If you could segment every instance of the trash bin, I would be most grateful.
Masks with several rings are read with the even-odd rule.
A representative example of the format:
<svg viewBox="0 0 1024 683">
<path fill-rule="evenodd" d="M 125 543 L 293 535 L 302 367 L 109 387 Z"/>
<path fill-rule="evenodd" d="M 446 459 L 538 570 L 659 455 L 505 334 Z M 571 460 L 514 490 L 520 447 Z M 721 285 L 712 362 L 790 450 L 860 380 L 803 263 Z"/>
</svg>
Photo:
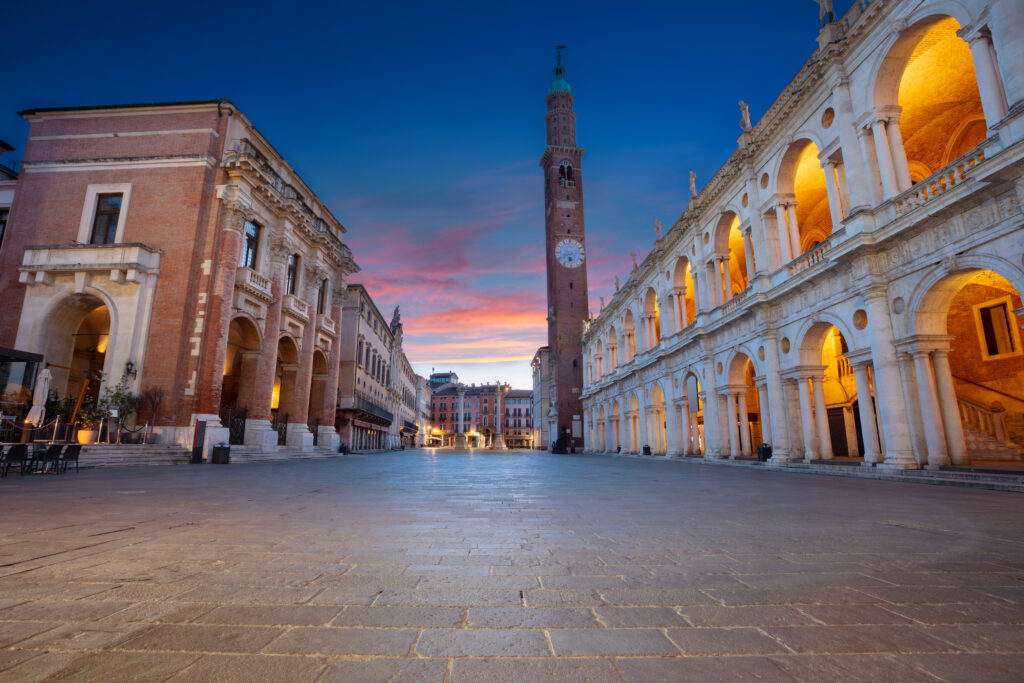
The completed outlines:
<svg viewBox="0 0 1024 683">
<path fill-rule="evenodd" d="M 221 443 L 214 446 L 211 453 L 211 464 L 230 464 L 230 446 L 223 443 Z"/>
<path fill-rule="evenodd" d="M 772 446 L 766 443 L 760 443 L 757 449 L 758 461 L 761 462 L 765 462 L 769 460 L 772 456 Z"/>
<path fill-rule="evenodd" d="M 644 445 L 642 451 L 644 456 L 645 455 L 650 455 L 652 454 L 651 449 L 649 445 Z"/>
<path fill-rule="evenodd" d="M 346 454 L 346 455 L 350 453 L 350 449 L 348 443 L 344 443 L 339 446 L 339 452 L 342 454 Z"/>
</svg>

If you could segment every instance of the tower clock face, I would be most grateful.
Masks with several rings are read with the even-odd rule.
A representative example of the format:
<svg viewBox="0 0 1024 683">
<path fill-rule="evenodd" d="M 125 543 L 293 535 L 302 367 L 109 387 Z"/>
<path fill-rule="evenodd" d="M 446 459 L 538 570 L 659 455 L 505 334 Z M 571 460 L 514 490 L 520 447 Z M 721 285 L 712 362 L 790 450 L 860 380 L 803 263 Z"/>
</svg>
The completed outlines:
<svg viewBox="0 0 1024 683">
<path fill-rule="evenodd" d="M 558 242 L 555 247 L 555 255 L 559 263 L 565 267 L 570 268 L 576 268 L 583 264 L 585 258 L 583 244 L 575 239 L 567 238 Z"/>
</svg>

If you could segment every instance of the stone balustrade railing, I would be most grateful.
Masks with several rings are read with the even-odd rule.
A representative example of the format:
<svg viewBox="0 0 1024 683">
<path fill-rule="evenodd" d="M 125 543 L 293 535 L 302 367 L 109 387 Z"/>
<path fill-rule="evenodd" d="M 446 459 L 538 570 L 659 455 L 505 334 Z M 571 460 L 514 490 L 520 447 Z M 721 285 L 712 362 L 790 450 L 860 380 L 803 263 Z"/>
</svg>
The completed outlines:
<svg viewBox="0 0 1024 683">
<path fill-rule="evenodd" d="M 267 297 L 271 297 L 271 280 L 263 276 L 257 272 L 249 268 L 239 268 L 236 273 L 236 285 Z"/>
<path fill-rule="evenodd" d="M 788 274 L 791 277 L 800 273 L 814 265 L 827 259 L 825 255 L 831 246 L 832 239 L 830 237 L 806 252 L 797 257 L 787 265 Z"/>
<path fill-rule="evenodd" d="M 283 302 L 283 307 L 285 311 L 291 313 L 304 320 L 308 320 L 308 315 L 309 305 L 293 295 L 285 295 Z"/>
<path fill-rule="evenodd" d="M 974 430 L 985 434 L 1004 444 L 1007 440 L 1007 434 L 1005 422 L 1005 409 L 995 404 L 989 407 L 962 397 L 958 395 L 957 400 L 959 412 L 964 425 Z"/>
<path fill-rule="evenodd" d="M 104 245 L 88 245 L 84 244 L 39 246 L 34 245 L 25 247 L 23 260 L 19 270 L 19 281 L 28 285 L 48 283 L 54 276 L 65 274 L 107 272 L 112 281 L 138 283 L 140 274 L 158 274 L 162 251 L 140 243 L 117 243 Z"/>
<path fill-rule="evenodd" d="M 319 318 L 317 327 L 322 331 L 332 335 L 336 333 L 336 324 L 332 319 L 324 315 Z"/>
<path fill-rule="evenodd" d="M 893 201 L 897 218 L 935 199 L 951 189 L 965 182 L 969 177 L 969 172 L 976 166 L 984 161 L 986 157 L 983 149 L 985 142 L 966 154 L 915 184 L 908 190 L 895 197 Z"/>
</svg>

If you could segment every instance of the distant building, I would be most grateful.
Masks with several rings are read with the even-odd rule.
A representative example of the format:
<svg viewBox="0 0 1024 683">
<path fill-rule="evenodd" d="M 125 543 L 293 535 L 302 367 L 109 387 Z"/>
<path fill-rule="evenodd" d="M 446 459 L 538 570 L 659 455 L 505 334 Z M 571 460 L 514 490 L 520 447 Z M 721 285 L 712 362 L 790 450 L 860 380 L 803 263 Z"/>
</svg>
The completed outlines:
<svg viewBox="0 0 1024 683">
<path fill-rule="evenodd" d="M 443 373 L 432 373 L 429 378 L 428 383 L 431 389 L 435 391 L 440 388 L 448 384 L 458 384 L 458 375 L 454 372 L 450 371 Z"/>
<path fill-rule="evenodd" d="M 0 162 L 0 249 L 3 249 L 4 238 L 17 183 L 18 174 L 14 169 Z M 0 154 L 13 151 L 13 147 L 0 139 Z"/>
<path fill-rule="evenodd" d="M 529 431 L 530 391 L 513 390 L 506 384 L 465 385 L 447 381 L 438 383 L 438 387 L 431 396 L 431 409 L 429 446 L 460 446 L 460 433 L 467 447 L 498 448 L 512 447 L 517 448 L 528 447 L 532 439 Z M 454 375 L 454 373 L 435 373 L 431 378 L 440 375 Z"/>
<path fill-rule="evenodd" d="M 533 444 L 533 424 L 532 420 L 533 396 L 532 390 L 510 390 L 505 393 L 503 402 L 504 418 L 504 439 L 508 448 L 531 448 Z"/>
</svg>

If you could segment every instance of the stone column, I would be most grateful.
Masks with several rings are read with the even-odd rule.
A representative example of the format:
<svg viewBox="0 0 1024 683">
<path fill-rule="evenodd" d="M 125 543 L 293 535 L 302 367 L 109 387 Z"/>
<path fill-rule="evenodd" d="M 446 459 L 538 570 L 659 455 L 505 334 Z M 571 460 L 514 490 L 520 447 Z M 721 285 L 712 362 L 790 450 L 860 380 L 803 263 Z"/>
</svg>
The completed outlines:
<svg viewBox="0 0 1024 683">
<path fill-rule="evenodd" d="M 313 448 L 313 437 L 308 427 L 308 416 L 312 377 L 313 360 L 316 341 L 316 329 L 318 317 L 315 304 L 322 273 L 312 268 L 306 268 L 304 273 L 306 286 L 304 299 L 307 304 L 307 312 L 308 320 L 304 327 L 299 358 L 299 362 L 295 377 L 294 401 L 289 412 L 289 421 L 287 427 L 286 442 L 289 448 L 310 452 Z"/>
<path fill-rule="evenodd" d="M 728 434 L 730 450 L 730 458 L 735 458 L 741 454 L 739 440 L 737 430 L 737 408 L 736 393 L 730 390 L 726 395 L 727 408 L 726 410 L 727 416 Z"/>
<path fill-rule="evenodd" d="M 799 376 L 796 381 L 801 413 L 801 421 L 804 444 L 804 461 L 809 462 L 818 458 L 818 454 L 815 445 L 815 425 L 811 399 L 807 377 Z"/>
<path fill-rule="evenodd" d="M 796 202 L 786 204 L 786 211 L 792 251 L 794 259 L 803 253 L 803 252 L 796 212 Z"/>
<path fill-rule="evenodd" d="M 837 231 L 841 227 L 843 218 L 842 207 L 836 180 L 836 168 L 835 164 L 831 159 L 827 159 L 822 166 L 825 176 L 826 182 L 827 200 L 829 205 L 833 232 Z"/>
<path fill-rule="evenodd" d="M 248 414 L 255 402 L 255 388 L 260 354 L 258 350 L 241 352 L 241 361 L 239 375 L 239 382 L 237 408 L 246 410 Z"/>
<path fill-rule="evenodd" d="M 987 125 L 990 129 L 1007 115 L 1008 111 L 990 34 L 987 29 L 975 31 L 967 39 L 971 49 L 977 82 Z"/>
<path fill-rule="evenodd" d="M 454 441 L 454 448 L 467 448 L 467 443 L 464 431 L 464 405 L 465 389 L 460 386 L 457 387 L 458 405 L 458 421 L 457 425 L 458 429 Z"/>
<path fill-rule="evenodd" d="M 945 349 L 938 349 L 933 352 L 933 361 L 938 399 L 944 425 L 948 453 L 953 464 L 958 465 L 968 464 L 968 459 L 956 395 L 948 358 L 949 351 Z"/>
<path fill-rule="evenodd" d="M 695 450 L 692 444 L 692 436 L 691 423 L 692 417 L 686 399 L 683 399 L 679 407 L 681 414 L 681 442 L 680 454 L 685 455 L 692 454 Z"/>
<path fill-rule="evenodd" d="M 868 187 L 869 183 L 867 168 L 870 163 L 867 156 L 863 154 L 863 146 L 858 139 L 859 134 L 854 125 L 854 118 L 848 84 L 845 76 L 835 79 L 832 89 L 833 101 L 835 107 L 840 143 L 843 153 L 843 164 L 849 192 L 847 209 L 851 212 L 855 209 L 875 204 L 872 200 Z"/>
<path fill-rule="evenodd" d="M 768 413 L 770 420 L 771 443 L 773 448 L 772 463 L 784 463 L 791 459 L 792 450 L 789 436 L 788 415 L 779 364 L 777 334 L 773 329 L 762 334 L 766 363 L 765 381 L 768 400 L 765 405 L 769 406 Z M 764 408 L 762 408 L 762 420 L 764 423 Z"/>
<path fill-rule="evenodd" d="M 744 247 L 745 263 L 747 271 L 747 287 L 755 275 L 755 269 L 754 252 L 752 236 L 752 230 L 749 226 L 743 233 L 744 243 Z"/>
<path fill-rule="evenodd" d="M 912 452 L 917 465 L 926 465 L 928 452 L 921 412 L 912 357 L 908 354 L 902 353 L 897 356 L 898 367 L 903 389 L 903 406 L 906 411 Z"/>
<path fill-rule="evenodd" d="M 793 249 L 790 243 L 789 231 L 787 226 L 786 207 L 780 203 L 775 206 L 777 226 L 779 235 L 781 256 L 782 260 L 780 266 L 791 261 L 795 256 Z"/>
<path fill-rule="evenodd" d="M 724 281 L 724 296 L 723 303 L 729 300 L 733 297 L 733 290 L 730 266 L 730 256 L 728 255 L 720 257 Z"/>
<path fill-rule="evenodd" d="M 680 405 L 671 399 L 666 398 L 666 456 L 671 457 L 680 455 L 684 452 L 681 443 L 682 431 Z"/>
<path fill-rule="evenodd" d="M 713 296 L 711 297 L 710 308 L 715 308 L 725 301 L 722 299 L 724 288 L 720 266 L 720 261 L 718 257 L 714 256 L 711 261 L 711 266 L 713 274 L 713 287 L 712 285 Z"/>
<path fill-rule="evenodd" d="M 928 351 L 915 350 L 912 354 L 917 382 L 918 392 L 924 426 L 924 430 L 928 451 L 928 468 L 935 468 L 949 464 L 949 456 L 946 446 L 945 431 L 940 410 L 934 372 L 930 359 Z"/>
<path fill-rule="evenodd" d="M 771 429 L 770 412 L 766 380 L 763 379 L 757 383 L 757 387 L 759 404 L 759 415 L 761 430 L 761 441 L 769 445 L 773 444 Z"/>
<path fill-rule="evenodd" d="M 889 199 L 899 194 L 897 177 L 891 150 L 886 129 L 886 123 L 884 119 L 876 119 L 871 124 L 877 162 L 881 178 L 883 194 L 883 199 Z"/>
<path fill-rule="evenodd" d="M 868 193 L 866 199 L 872 206 L 883 202 L 883 192 L 880 175 L 880 165 L 877 160 L 872 133 L 867 129 L 858 127 L 857 132 L 858 143 L 865 161 L 865 177 Z M 871 137 L 871 142 L 867 139 Z"/>
<path fill-rule="evenodd" d="M 634 453 L 635 440 L 634 439 L 634 421 L 636 416 L 636 412 L 631 410 L 626 410 L 623 414 L 623 451 L 627 453 Z"/>
<path fill-rule="evenodd" d="M 273 302 L 268 306 L 261 345 L 256 379 L 254 383 L 254 399 L 246 421 L 244 442 L 246 446 L 256 448 L 263 452 L 274 452 L 278 450 L 277 435 L 271 424 L 273 391 L 276 373 L 284 288 L 287 251 L 279 247 L 271 249 L 270 279 Z"/>
<path fill-rule="evenodd" d="M 214 273 L 209 295 L 209 304 L 205 319 L 199 319 L 194 334 L 203 336 L 202 354 L 196 386 L 197 398 L 195 413 L 191 416 L 193 424 L 201 419 L 207 422 L 207 442 L 212 444 L 229 441 L 229 428 L 221 425 L 219 414 L 223 382 L 223 373 L 227 350 L 235 281 L 240 255 L 245 216 L 234 207 L 224 206 L 219 240 L 219 244 L 213 259 Z"/>
<path fill-rule="evenodd" d="M 686 292 L 685 287 L 679 287 L 674 290 L 677 305 L 679 326 L 678 325 L 678 330 L 683 330 L 689 323 L 687 316 L 686 299 Z"/>
<path fill-rule="evenodd" d="M 749 413 L 747 405 L 746 392 L 738 392 L 738 410 L 740 437 L 741 454 L 748 457 L 752 454 L 749 424 Z"/>
<path fill-rule="evenodd" d="M 495 393 L 495 432 L 492 438 L 492 443 L 491 448 L 495 450 L 506 450 L 507 448 L 502 430 L 503 413 L 501 405 L 502 390 L 499 388 Z M 590 438 L 587 442 L 590 446 L 589 450 L 593 450 L 593 427 L 590 421 L 593 417 L 592 411 L 585 410 L 583 416 L 585 425 L 590 425 Z"/>
<path fill-rule="evenodd" d="M 756 175 L 748 168 L 745 184 L 750 208 L 750 229 L 753 235 L 757 236 L 756 240 L 752 239 L 755 264 L 760 271 L 770 271 L 772 260 L 770 253 L 770 245 L 771 239 L 768 234 L 768 228 L 765 223 L 759 209 L 761 202 Z M 755 272 L 748 272 L 748 279 L 753 279 Z"/>
<path fill-rule="evenodd" d="M 338 453 L 338 447 L 341 443 L 341 437 L 334 425 L 338 410 L 338 374 L 341 370 L 341 316 L 345 287 L 344 281 L 338 280 L 331 298 L 331 317 L 334 322 L 334 339 L 331 343 L 331 349 L 327 359 L 327 380 L 324 384 L 324 401 L 321 408 L 321 424 L 317 430 L 316 441 L 323 447 L 327 447 L 334 453 Z"/>
<path fill-rule="evenodd" d="M 895 114 L 887 120 L 886 126 L 898 187 L 900 192 L 905 191 L 911 187 L 911 182 L 907 157 L 899 124 L 899 115 Z"/>
<path fill-rule="evenodd" d="M 852 364 L 858 396 L 858 410 L 860 417 L 861 429 L 864 446 L 863 458 L 865 463 L 876 463 L 881 460 L 876 421 L 866 362 Z"/>
<path fill-rule="evenodd" d="M 703 388 L 702 396 L 704 412 L 704 420 L 705 456 L 711 458 L 722 458 L 727 457 L 726 446 L 722 441 L 724 434 L 722 430 L 722 411 L 717 399 L 716 374 L 714 359 L 711 355 L 711 350 L 706 346 L 704 350 L 705 360 L 704 378 L 701 384 Z"/>
<path fill-rule="evenodd" d="M 826 407 L 823 389 L 823 376 L 816 376 L 811 379 L 812 384 L 815 420 L 818 442 L 819 459 L 825 460 L 832 459 L 833 455 Z"/>
<path fill-rule="evenodd" d="M 691 427 L 692 453 L 707 457 L 707 438 L 701 439 L 700 424 L 698 420 L 697 411 L 690 413 Z"/>
<path fill-rule="evenodd" d="M 864 293 L 868 315 L 868 325 L 871 335 L 871 348 L 882 436 L 886 445 L 885 467 L 902 469 L 917 467 L 908 435 L 908 420 L 900 386 L 900 379 L 893 342 L 892 326 L 884 287 L 872 287 Z"/>
</svg>

